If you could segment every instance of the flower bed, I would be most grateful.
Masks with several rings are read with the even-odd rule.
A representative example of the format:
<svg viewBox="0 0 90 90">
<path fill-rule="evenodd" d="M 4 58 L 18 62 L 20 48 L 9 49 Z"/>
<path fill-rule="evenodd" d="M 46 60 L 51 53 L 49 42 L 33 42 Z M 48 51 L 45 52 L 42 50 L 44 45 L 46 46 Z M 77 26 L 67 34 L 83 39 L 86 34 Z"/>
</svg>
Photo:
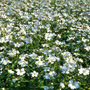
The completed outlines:
<svg viewBox="0 0 90 90">
<path fill-rule="evenodd" d="M 70 0 L 66 1 L 52 0 L 47 1 L 43 0 L 44 1 L 38 0 L 2 0 L 4 1 L 0 1 L 0 88 L 2 88 L 8 90 L 8 88 L 13 90 L 15 88 L 18 90 L 23 89 L 23 88 L 27 90 L 74 90 L 72 89 L 81 90 L 90 90 L 90 25 L 89 27 L 90 21 L 89 17 L 90 13 L 89 9 L 89 3 L 87 0 L 77 1 Z"/>
</svg>

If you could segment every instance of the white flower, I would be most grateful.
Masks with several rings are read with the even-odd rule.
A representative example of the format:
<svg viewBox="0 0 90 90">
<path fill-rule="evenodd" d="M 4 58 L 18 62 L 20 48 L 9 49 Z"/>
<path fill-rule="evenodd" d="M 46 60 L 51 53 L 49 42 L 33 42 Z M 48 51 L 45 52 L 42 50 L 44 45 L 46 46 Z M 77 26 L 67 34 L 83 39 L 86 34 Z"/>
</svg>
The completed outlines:
<svg viewBox="0 0 90 90">
<path fill-rule="evenodd" d="M 61 82 L 60 84 L 61 88 L 64 88 L 65 87 L 64 83 Z"/>
<path fill-rule="evenodd" d="M 8 70 L 9 73 L 14 74 L 14 71 L 10 70 Z"/>
<path fill-rule="evenodd" d="M 84 70 L 84 68 L 80 68 L 79 70 L 78 68 L 79 74 L 82 74 Z"/>
<path fill-rule="evenodd" d="M 27 44 L 30 43 L 32 43 L 32 38 L 30 37 L 28 38 L 26 38 L 25 41 Z"/>
<path fill-rule="evenodd" d="M 14 43 L 15 48 L 16 47 L 19 47 L 25 44 L 22 42 L 20 43 L 16 42 L 18 43 Z"/>
<path fill-rule="evenodd" d="M 58 34 L 58 37 L 61 38 L 61 34 Z"/>
<path fill-rule="evenodd" d="M 49 57 L 47 59 L 49 63 L 53 64 L 56 60 L 57 58 L 54 56 L 49 55 Z"/>
<path fill-rule="evenodd" d="M 21 77 L 24 73 L 25 75 L 25 71 L 23 67 L 22 69 L 16 69 L 17 73 L 17 75 L 21 75 Z"/>
<path fill-rule="evenodd" d="M 66 51 L 68 52 L 63 52 L 62 54 L 64 58 L 71 56 L 72 56 L 70 52 Z"/>
<path fill-rule="evenodd" d="M 1 62 L 2 64 L 7 65 L 9 63 L 11 63 L 11 61 L 7 59 L 3 58 L 2 57 Z"/>
<path fill-rule="evenodd" d="M 48 73 L 45 73 L 44 77 L 46 78 L 44 79 L 50 79 L 50 77 Z"/>
<path fill-rule="evenodd" d="M 42 44 L 43 47 L 49 47 L 49 45 L 47 44 Z"/>
<path fill-rule="evenodd" d="M 1 88 L 1 90 L 5 90 L 5 88 Z"/>
<path fill-rule="evenodd" d="M 84 70 L 84 74 L 83 72 L 84 75 L 89 75 L 89 70 L 88 69 Z"/>
<path fill-rule="evenodd" d="M 35 62 L 36 65 L 43 66 L 44 65 L 43 61 L 40 60 Z"/>
<path fill-rule="evenodd" d="M 68 15 L 68 13 L 63 13 L 63 14 L 66 18 Z"/>
<path fill-rule="evenodd" d="M 37 56 L 37 54 L 33 53 L 29 55 L 32 59 L 35 59 Z"/>
<path fill-rule="evenodd" d="M 90 46 L 86 46 L 85 49 L 88 51 L 90 51 Z"/>
<path fill-rule="evenodd" d="M 39 56 L 35 59 L 41 60 L 43 57 L 44 56 Z"/>
<path fill-rule="evenodd" d="M 11 38 L 12 40 L 12 35 L 6 35 L 5 38 L 6 42 L 10 41 Z"/>
<path fill-rule="evenodd" d="M 50 70 L 49 75 L 52 76 L 56 75 L 55 71 L 51 71 Z"/>
<path fill-rule="evenodd" d="M 20 55 L 19 59 L 24 60 L 25 59 L 25 55 L 23 54 L 21 55 Z"/>
<path fill-rule="evenodd" d="M 14 82 L 14 84 L 17 80 L 17 78 L 13 79 L 12 78 L 12 82 Z"/>
<path fill-rule="evenodd" d="M 51 40 L 54 35 L 55 37 L 55 34 L 51 33 L 46 33 L 45 35 L 45 39 L 50 41 Z"/>
<path fill-rule="evenodd" d="M 20 53 L 19 52 L 18 50 L 12 49 L 13 50 L 9 50 L 7 54 L 12 57 L 17 56 L 15 55 Z"/>
<path fill-rule="evenodd" d="M 75 89 L 75 86 L 74 85 L 70 83 L 69 85 L 68 83 L 68 87 L 72 88 L 70 89 Z"/>
<path fill-rule="evenodd" d="M 81 55 L 78 53 L 72 53 L 76 56 Z"/>
<path fill-rule="evenodd" d="M 44 71 L 50 71 L 50 67 L 44 67 Z"/>
<path fill-rule="evenodd" d="M 78 62 L 82 62 L 84 61 L 80 58 L 76 58 L 76 60 L 80 61 Z"/>
<path fill-rule="evenodd" d="M 85 42 L 89 41 L 89 39 L 84 39 L 86 38 L 82 37 L 82 41 Z"/>
<path fill-rule="evenodd" d="M 79 48 L 76 48 L 75 51 L 79 51 Z"/>
<path fill-rule="evenodd" d="M 34 71 L 30 74 L 32 74 L 32 77 L 37 77 L 38 76 L 38 72 Z"/>
<path fill-rule="evenodd" d="M 22 68 L 23 67 L 27 66 L 28 62 L 24 60 L 21 60 L 18 62 L 19 66 L 20 64 Z"/>
<path fill-rule="evenodd" d="M 3 45 L 1 48 L 0 46 L 0 50 L 6 49 Z"/>
<path fill-rule="evenodd" d="M 69 87 L 72 89 L 76 89 L 79 88 L 79 83 L 75 81 L 75 82 L 72 80 L 70 80 L 68 86 Z"/>
<path fill-rule="evenodd" d="M 85 68 L 80 68 L 79 70 L 78 68 L 79 74 L 88 75 L 89 75 L 89 69 Z"/>
<path fill-rule="evenodd" d="M 55 44 L 58 45 L 62 44 L 58 39 L 57 41 L 56 39 Z"/>
<path fill-rule="evenodd" d="M 2 43 L 6 42 L 5 38 L 3 36 L 0 40 L 0 43 Z"/>
</svg>

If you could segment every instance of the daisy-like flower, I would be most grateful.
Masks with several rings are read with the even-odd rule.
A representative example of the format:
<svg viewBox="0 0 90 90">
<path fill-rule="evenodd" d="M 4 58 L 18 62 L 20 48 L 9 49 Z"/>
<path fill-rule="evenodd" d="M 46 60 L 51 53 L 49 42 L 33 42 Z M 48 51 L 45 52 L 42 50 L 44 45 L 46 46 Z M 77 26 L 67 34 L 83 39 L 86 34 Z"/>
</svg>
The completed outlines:
<svg viewBox="0 0 90 90">
<path fill-rule="evenodd" d="M 29 55 L 32 59 L 35 59 L 37 56 L 37 54 L 33 53 Z"/>
<path fill-rule="evenodd" d="M 89 75 L 89 69 L 85 68 L 80 68 L 79 70 L 78 68 L 79 74 L 88 75 Z"/>
<path fill-rule="evenodd" d="M 40 56 L 36 57 L 36 59 L 40 60 L 44 57 L 43 56 Z"/>
<path fill-rule="evenodd" d="M 49 47 L 49 45 L 47 44 L 42 44 L 43 47 Z"/>
<path fill-rule="evenodd" d="M 16 42 L 18 43 L 14 43 L 15 48 L 16 47 L 19 47 L 25 44 L 22 42 L 20 43 Z"/>
<path fill-rule="evenodd" d="M 61 88 L 64 88 L 65 87 L 64 83 L 61 82 L 60 85 Z"/>
<path fill-rule="evenodd" d="M 46 33 L 45 35 L 45 39 L 50 41 L 51 40 L 54 35 L 55 37 L 55 34 L 51 33 Z"/>
<path fill-rule="evenodd" d="M 72 89 L 76 89 L 79 88 L 79 83 L 75 81 L 75 82 L 72 80 L 70 80 L 68 86 L 69 87 Z"/>
<path fill-rule="evenodd" d="M 57 41 L 56 39 L 55 44 L 58 45 L 62 44 L 58 39 Z"/>
<path fill-rule="evenodd" d="M 24 60 L 25 59 L 25 55 L 23 54 L 19 56 L 19 59 Z"/>
<path fill-rule="evenodd" d="M 22 69 L 16 69 L 17 73 L 17 75 L 21 75 L 21 77 L 24 73 L 25 75 L 25 71 L 23 67 Z"/>
<path fill-rule="evenodd" d="M 19 66 L 20 64 L 22 68 L 23 67 L 27 66 L 28 62 L 24 60 L 21 60 L 18 62 Z"/>
<path fill-rule="evenodd" d="M 11 49 L 13 50 L 9 50 L 7 54 L 12 57 L 16 56 L 16 54 L 19 54 L 19 51 L 15 49 Z"/>
<path fill-rule="evenodd" d="M 54 56 L 49 55 L 48 59 L 47 57 L 48 62 L 52 64 L 56 61 L 56 57 Z"/>
<path fill-rule="evenodd" d="M 39 60 L 34 63 L 39 66 L 43 66 L 44 65 L 43 61 Z"/>
<path fill-rule="evenodd" d="M 14 71 L 10 70 L 8 70 L 9 73 L 14 74 Z"/>
<path fill-rule="evenodd" d="M 3 45 L 1 48 L 0 46 L 0 50 L 6 49 Z"/>
<path fill-rule="evenodd" d="M 38 76 L 38 72 L 34 71 L 32 73 L 31 71 L 32 77 L 37 77 Z"/>
<path fill-rule="evenodd" d="M 14 82 L 14 84 L 17 80 L 17 78 L 13 79 L 12 78 L 12 82 Z"/>
<path fill-rule="evenodd" d="M 90 51 L 90 46 L 86 46 L 85 49 L 88 51 Z"/>
<path fill-rule="evenodd" d="M 3 58 L 2 57 L 1 62 L 3 65 L 7 65 L 8 63 L 12 63 L 10 60 Z"/>
<path fill-rule="evenodd" d="M 5 38 L 3 36 L 0 40 L 0 43 L 2 43 L 6 42 Z"/>
<path fill-rule="evenodd" d="M 56 75 L 55 71 L 51 71 L 50 70 L 49 75 L 52 76 Z"/>
</svg>

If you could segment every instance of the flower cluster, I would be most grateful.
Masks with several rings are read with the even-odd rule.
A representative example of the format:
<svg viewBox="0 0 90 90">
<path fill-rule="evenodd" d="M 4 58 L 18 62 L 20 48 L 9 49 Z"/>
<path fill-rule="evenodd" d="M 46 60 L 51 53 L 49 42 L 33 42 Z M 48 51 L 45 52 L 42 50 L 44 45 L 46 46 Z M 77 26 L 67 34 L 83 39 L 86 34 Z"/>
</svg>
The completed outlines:
<svg viewBox="0 0 90 90">
<path fill-rule="evenodd" d="M 90 17 L 89 19 L 90 13 L 89 0 L 79 0 L 81 1 L 75 0 L 3 0 L 1 1 L 0 2 L 0 88 L 24 88 L 27 90 L 75 90 L 73 89 L 82 90 L 90 90 L 90 25 L 89 27 L 90 21 Z"/>
</svg>

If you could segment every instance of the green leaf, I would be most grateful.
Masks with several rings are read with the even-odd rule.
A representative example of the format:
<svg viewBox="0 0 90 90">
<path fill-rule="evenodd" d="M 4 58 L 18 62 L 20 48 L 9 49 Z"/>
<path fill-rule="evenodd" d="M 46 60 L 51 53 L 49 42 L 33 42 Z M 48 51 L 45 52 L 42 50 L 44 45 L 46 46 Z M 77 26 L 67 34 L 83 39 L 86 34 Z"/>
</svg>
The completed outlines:
<svg viewBox="0 0 90 90">
<path fill-rule="evenodd" d="M 46 86 L 42 86 L 39 88 L 44 88 Z"/>
</svg>

